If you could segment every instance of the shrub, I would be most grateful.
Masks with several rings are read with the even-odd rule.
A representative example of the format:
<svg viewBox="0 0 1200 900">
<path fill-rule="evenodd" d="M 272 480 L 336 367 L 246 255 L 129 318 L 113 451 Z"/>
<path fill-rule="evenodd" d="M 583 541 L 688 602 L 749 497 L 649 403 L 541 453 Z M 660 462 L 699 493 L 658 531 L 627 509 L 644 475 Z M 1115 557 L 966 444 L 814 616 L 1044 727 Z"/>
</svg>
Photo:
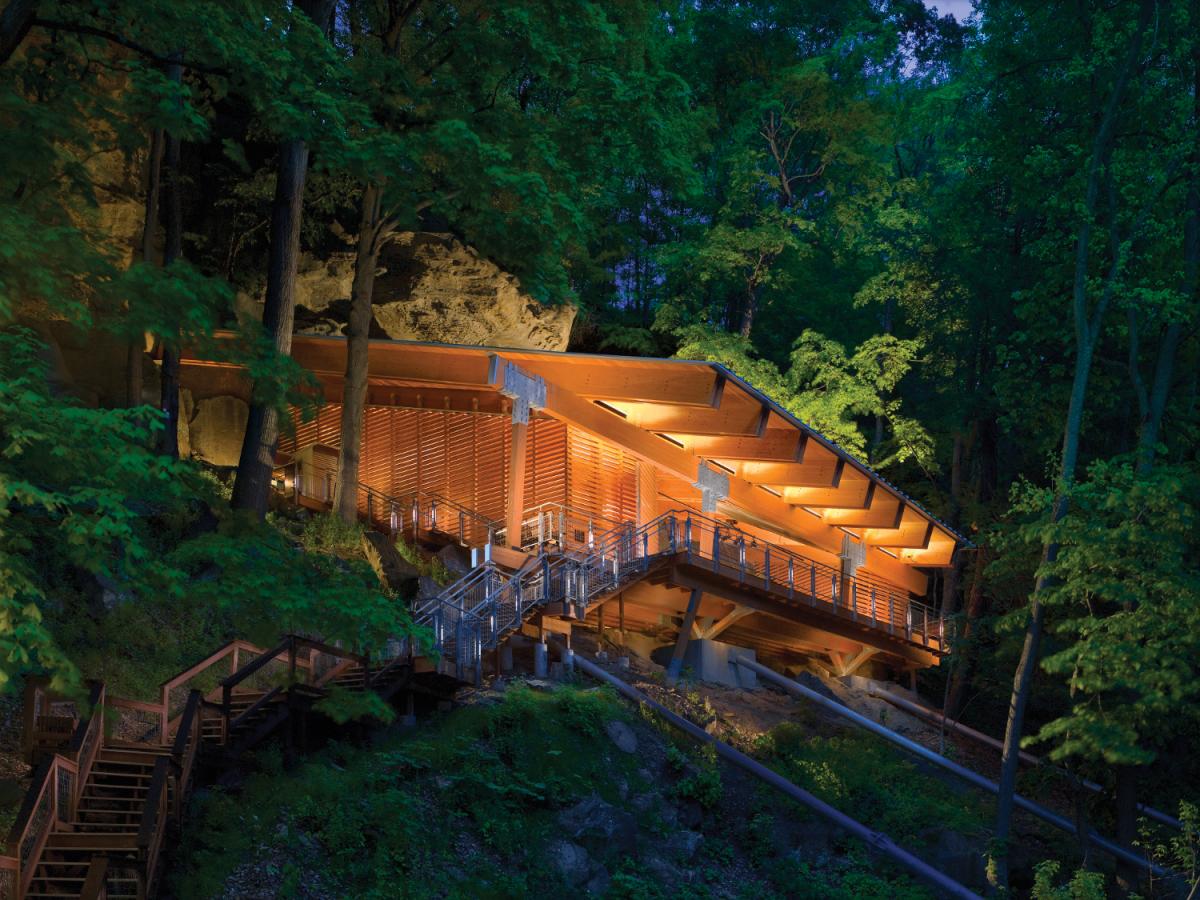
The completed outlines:
<svg viewBox="0 0 1200 900">
<path fill-rule="evenodd" d="M 301 545 L 307 550 L 339 554 L 357 553 L 362 548 L 362 526 L 358 523 L 347 523 L 334 513 L 321 513 L 312 516 L 305 523 L 299 538 Z"/>
</svg>

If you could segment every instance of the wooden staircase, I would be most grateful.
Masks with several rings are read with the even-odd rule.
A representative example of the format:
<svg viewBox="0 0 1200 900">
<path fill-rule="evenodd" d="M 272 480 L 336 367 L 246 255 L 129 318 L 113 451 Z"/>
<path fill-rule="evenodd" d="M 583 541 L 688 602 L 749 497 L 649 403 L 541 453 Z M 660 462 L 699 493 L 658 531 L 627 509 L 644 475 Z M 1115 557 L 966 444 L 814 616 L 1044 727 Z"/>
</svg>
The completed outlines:
<svg viewBox="0 0 1200 900">
<path fill-rule="evenodd" d="M 334 688 L 354 692 L 372 691 L 386 701 L 407 690 L 418 690 L 411 677 L 418 664 L 407 647 L 396 657 L 373 667 L 370 658 L 299 635 L 288 635 L 276 647 L 263 650 L 243 641 L 232 641 L 163 684 L 158 704 L 106 696 L 103 685 L 95 685 L 84 715 L 75 715 L 63 726 L 63 702 L 35 680 L 27 686 L 25 724 L 31 761 L 41 763 L 6 846 L 10 856 L 0 856 L 0 900 L 35 898 L 147 898 L 154 894 L 160 872 L 159 859 L 165 836 L 178 826 L 200 762 L 217 771 L 234 764 L 241 755 L 274 734 L 291 733 L 290 724 L 320 717 L 314 706 Z M 229 672 L 207 693 L 193 687 L 196 682 L 212 684 L 215 673 Z"/>
</svg>

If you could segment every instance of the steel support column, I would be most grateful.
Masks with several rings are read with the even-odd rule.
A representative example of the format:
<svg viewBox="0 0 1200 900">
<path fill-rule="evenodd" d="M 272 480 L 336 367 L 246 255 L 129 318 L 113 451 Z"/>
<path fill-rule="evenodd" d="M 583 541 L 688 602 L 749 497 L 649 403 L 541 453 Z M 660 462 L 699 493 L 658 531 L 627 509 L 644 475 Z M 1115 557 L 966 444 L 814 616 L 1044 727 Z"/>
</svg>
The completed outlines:
<svg viewBox="0 0 1200 900">
<path fill-rule="evenodd" d="M 666 674 L 666 681 L 668 685 L 674 685 L 678 679 L 682 666 L 684 656 L 698 610 L 702 593 L 699 589 L 692 589 L 684 618 L 679 634 Z"/>
</svg>

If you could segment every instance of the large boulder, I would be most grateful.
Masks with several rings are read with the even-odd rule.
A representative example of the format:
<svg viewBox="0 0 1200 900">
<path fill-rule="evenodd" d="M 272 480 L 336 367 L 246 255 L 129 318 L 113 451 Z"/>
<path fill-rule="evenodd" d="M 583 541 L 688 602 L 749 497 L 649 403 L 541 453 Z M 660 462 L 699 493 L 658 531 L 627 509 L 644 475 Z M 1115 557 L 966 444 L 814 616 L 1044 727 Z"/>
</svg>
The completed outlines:
<svg viewBox="0 0 1200 900">
<path fill-rule="evenodd" d="M 189 394 L 186 398 L 182 398 L 180 422 L 181 438 L 181 448 L 186 447 L 192 455 L 216 466 L 234 466 L 238 464 L 248 418 L 249 408 L 246 402 L 234 396 L 224 395 L 201 399 L 193 403 Z M 183 434 L 186 421 L 186 436 Z"/>
<path fill-rule="evenodd" d="M 529 349 L 566 350 L 576 311 L 571 304 L 546 305 L 521 292 L 517 279 L 447 233 L 404 232 L 393 235 L 382 247 L 373 297 L 373 317 L 370 333 L 372 337 Z M 297 277 L 296 331 L 306 333 L 343 334 L 347 323 L 354 262 L 352 253 L 339 252 L 320 260 L 306 256 Z M 240 297 L 245 314 L 261 316 L 261 298 Z"/>
<path fill-rule="evenodd" d="M 597 855 L 613 853 L 621 855 L 635 855 L 638 847 L 638 828 L 636 820 L 630 813 L 606 802 L 598 794 L 594 793 L 559 814 L 558 821 L 564 833 L 576 842 Z"/>
</svg>

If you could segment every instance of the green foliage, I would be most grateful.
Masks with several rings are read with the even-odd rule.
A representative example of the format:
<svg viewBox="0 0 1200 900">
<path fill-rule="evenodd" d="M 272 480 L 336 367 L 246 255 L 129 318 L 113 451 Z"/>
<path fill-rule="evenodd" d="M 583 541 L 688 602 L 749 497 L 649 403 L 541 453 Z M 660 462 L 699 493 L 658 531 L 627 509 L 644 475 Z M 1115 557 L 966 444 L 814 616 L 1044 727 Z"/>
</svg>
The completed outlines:
<svg viewBox="0 0 1200 900">
<path fill-rule="evenodd" d="M 238 633 L 270 644 L 286 631 L 322 634 L 327 640 L 343 639 L 351 647 L 364 649 L 379 648 L 390 638 L 403 636 L 413 628 L 406 609 L 382 589 L 373 571 L 361 558 L 347 559 L 321 552 L 303 552 L 274 527 L 230 516 L 215 530 L 179 545 L 168 556 L 168 561 L 188 576 L 177 592 L 184 603 L 221 611 L 231 619 Z"/>
<path fill-rule="evenodd" d="M 693 771 L 675 785 L 675 790 L 678 796 L 687 800 L 693 800 L 706 809 L 714 808 L 722 797 L 724 789 L 714 747 L 707 743 L 692 763 Z"/>
<path fill-rule="evenodd" d="M 19 329 L 0 333 L 0 688 L 21 671 L 45 671 L 53 677 L 56 689 L 69 692 L 79 688 L 79 672 L 47 625 L 46 612 L 63 601 L 60 585 L 84 579 L 118 597 L 170 582 L 176 573 L 162 558 L 163 517 L 184 506 L 186 496 L 203 496 L 203 488 L 192 467 L 156 454 L 150 447 L 161 420 L 153 409 L 91 410 L 51 392 L 43 350 L 30 331 Z"/>
<path fill-rule="evenodd" d="M 309 517 L 304 525 L 299 538 L 301 546 L 308 550 L 318 551 L 342 555 L 361 552 L 363 529 L 360 523 L 348 523 L 333 513 L 319 513 Z"/>
<path fill-rule="evenodd" d="M 842 345 L 808 329 L 794 343 L 787 370 L 783 372 L 770 361 L 758 357 L 749 339 L 699 326 L 690 326 L 680 331 L 682 340 L 677 356 L 719 362 L 754 385 L 791 413 L 852 452 L 869 459 L 879 468 L 913 459 L 925 467 L 934 465 L 934 439 L 917 421 L 900 413 L 901 402 L 896 395 L 900 382 L 912 367 L 921 345 L 918 340 L 903 340 L 887 334 L 866 339 L 850 356 Z M 869 450 L 865 428 L 876 416 L 887 422 L 890 434 L 884 443 Z"/>
<path fill-rule="evenodd" d="M 391 705 L 371 691 L 353 691 L 334 684 L 327 689 L 327 694 L 314 704 L 314 708 L 328 717 L 337 724 L 344 724 L 351 721 L 369 719 L 384 723 L 391 723 L 395 718 L 395 712 Z"/>
<path fill-rule="evenodd" d="M 1045 520 L 1050 493 L 1027 485 L 1016 493 L 1015 509 L 1030 519 L 1014 532 L 1013 540 L 1039 545 L 1053 540 L 1059 547 L 1056 559 L 1038 569 L 1050 581 L 1043 600 L 1052 611 L 1051 631 L 1061 642 L 1041 661 L 1045 671 L 1065 679 L 1073 700 L 1069 712 L 1045 725 L 1030 741 L 1051 743 L 1054 760 L 1074 756 L 1114 763 L 1147 763 L 1172 735 L 1194 729 L 1193 700 L 1200 688 L 1200 566 L 1196 564 L 1199 483 L 1194 473 L 1184 467 L 1164 466 L 1139 474 L 1129 462 L 1119 460 L 1091 465 L 1087 479 L 1070 488 L 1068 515 L 1054 525 Z"/>
<path fill-rule="evenodd" d="M 546 880 L 544 845 L 555 836 L 555 809 L 597 792 L 615 802 L 614 777 L 636 778 L 636 761 L 624 754 L 603 751 L 594 734 L 579 728 L 579 709 L 589 710 L 584 720 L 621 718 L 627 715 L 611 692 L 561 687 L 551 694 L 513 685 L 498 704 L 465 707 L 407 735 L 393 735 L 370 752 L 336 746 L 302 764 L 282 790 L 276 755 L 264 754 L 262 774 L 251 777 L 238 797 L 216 790 L 205 793 L 196 810 L 193 835 L 173 876 L 173 888 L 185 899 L 219 894 L 225 878 L 242 860 L 266 844 L 307 873 L 319 871 L 333 894 L 359 896 L 523 896 L 537 879 Z M 463 853 L 459 835 L 470 832 L 483 844 L 482 852 Z M 494 854 L 504 854 L 506 872 L 498 873 Z"/>
<path fill-rule="evenodd" d="M 1055 886 L 1055 881 L 1062 867 L 1057 861 L 1044 861 L 1035 866 L 1035 880 L 1032 892 L 1033 900 L 1103 900 L 1107 895 L 1103 873 L 1081 869 L 1075 871 L 1068 883 Z"/>
<path fill-rule="evenodd" d="M 855 816 L 890 835 L 905 835 L 909 845 L 925 839 L 932 830 L 948 829 L 969 835 L 980 832 L 988 810 L 980 801 L 967 797 L 934 778 L 921 774 L 913 764 L 880 739 L 858 732 L 815 738 L 806 729 L 787 723 L 778 726 L 761 739 L 756 751 L 773 769 L 837 808 L 855 810 Z"/>
</svg>

